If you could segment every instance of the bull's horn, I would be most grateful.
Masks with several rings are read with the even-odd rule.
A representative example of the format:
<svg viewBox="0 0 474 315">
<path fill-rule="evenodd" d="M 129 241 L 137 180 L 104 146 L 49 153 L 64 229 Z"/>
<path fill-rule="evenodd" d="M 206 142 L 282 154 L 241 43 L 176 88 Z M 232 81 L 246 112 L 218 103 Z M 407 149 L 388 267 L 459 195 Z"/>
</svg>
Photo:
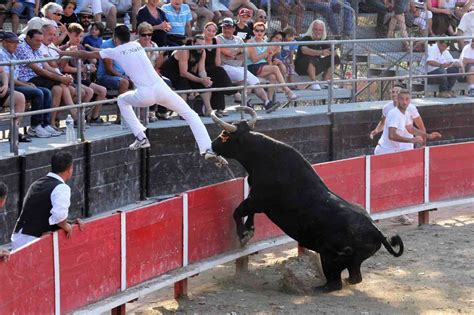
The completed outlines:
<svg viewBox="0 0 474 315">
<path fill-rule="evenodd" d="M 222 120 L 216 116 L 216 110 L 213 110 L 211 113 L 211 117 L 214 122 L 219 126 L 225 130 L 229 132 L 233 132 L 237 131 L 237 126 L 235 126 Z"/>
<path fill-rule="evenodd" d="M 247 106 L 237 106 L 236 105 L 235 110 L 245 112 L 251 116 L 250 120 L 246 122 L 252 129 L 254 129 L 256 121 L 257 121 L 257 114 L 254 109 L 251 108 Z"/>
</svg>

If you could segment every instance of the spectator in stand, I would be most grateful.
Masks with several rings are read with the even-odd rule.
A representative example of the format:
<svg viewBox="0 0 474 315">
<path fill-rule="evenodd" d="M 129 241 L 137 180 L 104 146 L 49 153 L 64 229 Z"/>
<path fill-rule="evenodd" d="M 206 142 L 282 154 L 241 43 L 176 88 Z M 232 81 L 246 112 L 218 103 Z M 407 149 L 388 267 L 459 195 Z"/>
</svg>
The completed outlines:
<svg viewBox="0 0 474 315">
<path fill-rule="evenodd" d="M 281 29 L 287 28 L 290 14 L 295 15 L 295 20 L 294 27 L 297 29 L 298 33 L 301 33 L 301 29 L 303 22 L 305 7 L 300 0 L 273 0 L 271 6 L 272 12 L 275 11 L 278 16 L 280 21 Z M 260 8 L 267 9 L 268 5 L 268 0 L 260 0 Z"/>
<path fill-rule="evenodd" d="M 273 52 L 271 56 L 267 59 L 269 64 L 278 66 L 279 69 L 282 75 L 286 80 L 287 76 L 288 71 L 285 64 L 280 60 L 281 50 L 282 52 L 282 47 L 278 45 L 274 46 L 269 46 L 269 47 Z M 282 42 L 284 34 L 281 32 L 275 32 L 270 36 L 269 41 L 272 42 Z"/>
<path fill-rule="evenodd" d="M 76 10 L 76 1 L 74 0 L 63 0 L 62 2 L 63 14 L 60 21 L 63 24 L 67 27 L 69 24 L 78 22 L 78 17 L 74 11 Z"/>
<path fill-rule="evenodd" d="M 188 4 L 183 4 L 183 0 L 171 0 L 170 3 L 162 6 L 162 10 L 165 12 L 167 19 L 171 25 L 171 29 L 169 31 L 167 35 L 167 43 L 172 42 L 171 46 L 179 46 L 183 44 L 186 36 L 192 36 L 192 30 L 191 26 L 192 16 L 190 8 Z"/>
<path fill-rule="evenodd" d="M 224 69 L 233 83 L 243 83 L 245 70 L 243 66 L 243 49 L 238 47 L 234 48 L 220 48 L 221 56 L 221 61 Z M 221 22 L 222 34 L 219 34 L 216 38 L 218 44 L 225 44 L 242 45 L 244 42 L 240 37 L 233 35 L 235 28 L 235 22 L 230 18 L 226 18 Z M 264 106 L 266 110 L 272 111 L 280 106 L 279 102 L 274 102 L 269 99 L 267 94 L 263 88 L 259 87 L 254 87 L 253 89 L 256 95 L 264 102 Z M 247 84 L 256 86 L 260 83 L 259 79 L 249 71 L 247 69 Z M 250 102 L 246 104 L 250 107 Z"/>
<path fill-rule="evenodd" d="M 65 182 L 72 178 L 73 170 L 73 159 L 70 153 L 59 151 L 52 156 L 51 163 L 51 171 L 45 176 L 35 181 L 29 188 L 23 203 L 22 210 L 14 228 L 14 232 L 11 238 L 12 242 L 12 249 L 14 250 L 26 245 L 39 238 L 45 233 L 62 229 L 66 232 L 68 240 L 72 234 L 72 227 L 67 219 L 69 210 L 71 194 L 71 189 Z M 77 219 L 80 230 L 82 230 L 82 221 Z"/>
<path fill-rule="evenodd" d="M 442 0 L 427 0 L 426 3 L 427 9 L 433 13 L 432 24 L 433 33 L 438 36 L 443 35 L 448 35 L 455 36 L 455 30 L 458 24 L 458 20 L 453 16 L 453 11 L 450 9 L 442 8 Z"/>
<path fill-rule="evenodd" d="M 190 50 L 180 50 L 174 51 L 171 55 L 163 64 L 160 69 L 162 74 L 163 75 L 171 80 L 173 87 L 177 90 L 200 89 L 212 87 L 213 83 L 211 79 L 207 74 L 205 66 L 206 57 L 206 53 L 204 49 L 197 48 Z M 210 116 L 212 109 L 210 101 L 211 99 L 211 92 L 206 92 L 204 93 L 200 93 L 205 107 L 204 116 Z M 186 46 L 198 46 L 204 44 L 204 37 L 201 35 L 195 35 L 194 37 L 186 41 Z M 185 94 L 180 94 L 181 97 L 186 100 Z"/>
<path fill-rule="evenodd" d="M 318 74 L 323 73 L 323 80 L 330 80 L 332 71 L 331 66 L 331 60 L 330 56 L 331 54 L 330 45 L 326 44 L 318 44 L 314 45 L 301 45 L 299 46 L 295 60 L 295 70 L 300 75 L 308 75 L 311 81 L 316 81 Z M 314 20 L 311 24 L 301 40 L 304 41 L 322 41 L 326 40 L 326 30 L 325 23 L 321 20 Z M 321 86 L 315 82 L 309 87 L 313 90 L 321 90 Z M 340 64 L 340 60 L 338 55 L 334 55 L 334 62 L 336 66 Z M 337 88 L 337 85 L 332 87 Z"/>
<path fill-rule="evenodd" d="M 235 30 L 234 35 L 238 36 L 239 37 L 245 42 L 252 38 L 253 34 L 253 30 L 250 28 L 248 24 L 252 17 L 252 13 L 250 9 L 245 8 L 241 8 L 238 14 L 238 18 L 237 22 L 235 26 Z"/>
<path fill-rule="evenodd" d="M 264 9 L 258 9 L 256 12 L 256 14 L 254 20 L 249 22 L 248 24 L 250 28 L 252 31 L 252 38 L 253 36 L 253 24 L 256 23 L 260 22 L 266 24 L 267 22 L 267 15 Z"/>
<path fill-rule="evenodd" d="M 459 23 L 456 36 L 469 36 L 473 37 L 474 35 L 474 11 L 471 11 L 471 12 L 464 14 Z M 465 44 L 469 42 L 469 39 L 460 39 L 458 42 L 459 49 L 462 50 Z"/>
<path fill-rule="evenodd" d="M 232 82 L 226 72 L 221 66 L 222 65 L 220 48 L 214 48 L 210 49 L 206 49 L 206 57 L 205 66 L 207 74 L 211 79 L 213 83 L 212 88 L 218 88 L 228 87 L 232 86 Z M 217 110 L 216 115 L 219 117 L 226 115 L 225 111 L 225 95 L 234 95 L 238 90 L 230 90 L 232 91 L 220 92 L 212 92 L 211 101 L 211 105 L 212 109 Z M 216 45 L 217 41 L 215 37 L 217 32 L 217 24 L 210 22 L 204 26 L 203 36 L 204 36 L 204 45 Z"/>
<path fill-rule="evenodd" d="M 191 27 L 196 29 L 200 29 L 201 28 L 197 26 L 198 24 L 197 23 L 202 20 L 202 24 L 199 25 L 201 25 L 205 24 L 213 20 L 214 16 L 214 14 L 207 6 L 207 1 L 205 0 L 185 0 L 184 3 L 188 4 L 190 8 L 192 15 Z"/>
<path fill-rule="evenodd" d="M 236 11 L 240 8 L 242 7 L 247 8 L 253 11 L 253 12 L 257 12 L 258 9 L 256 5 L 249 0 L 230 0 L 228 7 L 231 12 L 235 12 Z"/>
<path fill-rule="evenodd" d="M 141 5 L 141 0 L 102 0 L 102 5 L 103 15 L 107 17 L 107 29 L 113 30 L 117 23 L 117 13 L 125 13 L 131 9 L 131 17 L 130 21 L 131 21 L 132 30 L 135 31 L 137 26 L 137 14 L 139 9 Z"/>
<path fill-rule="evenodd" d="M 435 44 L 428 46 L 427 53 L 427 74 L 452 74 L 459 73 L 459 64 L 455 62 L 455 60 L 447 49 L 449 45 L 450 41 L 446 40 L 440 40 Z M 456 97 L 455 93 L 452 89 L 458 77 L 456 76 L 441 76 L 433 78 L 428 78 L 428 83 L 433 84 L 439 84 L 439 97 L 445 98 Z"/>
<path fill-rule="evenodd" d="M 83 27 L 85 36 L 86 35 L 88 35 L 90 28 L 92 24 L 93 17 L 91 9 L 85 8 L 78 13 L 79 19 L 79 24 Z"/>
<path fill-rule="evenodd" d="M 468 94 L 470 97 L 474 97 L 474 42 L 472 39 L 470 43 L 471 44 L 464 46 L 464 47 L 460 56 L 461 61 L 464 66 L 464 71 L 465 69 L 467 83 L 469 84 L 469 90 Z"/>
<path fill-rule="evenodd" d="M 167 37 L 167 33 L 171 30 L 171 25 L 168 21 L 165 13 L 159 6 L 161 0 L 146 0 L 146 5 L 141 7 L 138 12 L 137 19 L 138 26 L 139 25 L 144 22 L 148 23 L 153 26 L 153 31 L 152 42 L 156 43 L 160 47 L 168 45 Z"/>
<path fill-rule="evenodd" d="M 90 30 L 89 35 L 84 36 L 82 43 L 87 50 L 91 50 L 98 49 L 102 46 L 103 42 L 103 32 L 106 30 L 101 22 L 94 22 L 91 27 Z M 84 31 L 84 29 L 81 24 L 81 27 Z"/>
<path fill-rule="evenodd" d="M 19 72 L 18 79 L 22 81 L 31 83 L 35 86 L 46 88 L 52 92 L 52 107 L 58 107 L 63 94 L 67 96 L 69 92 L 68 86 L 72 83 L 72 77 L 54 72 L 49 70 L 48 64 L 45 62 L 24 64 L 19 65 Z M 33 29 L 28 31 L 24 42 L 20 43 L 16 52 L 17 58 L 21 60 L 31 59 L 30 60 L 44 58 L 40 51 L 41 45 L 43 41 L 43 34 L 41 30 Z M 51 115 L 51 121 L 46 124 L 37 126 L 34 129 L 30 127 L 28 133 L 32 136 L 42 137 L 57 136 L 61 135 L 61 132 L 55 129 L 52 125 L 53 119 L 53 115 Z M 73 104 L 70 94 L 68 104 Z"/>
<path fill-rule="evenodd" d="M 223 18 L 229 17 L 233 18 L 233 13 L 219 0 L 208 0 L 208 3 L 209 9 L 213 14 L 213 21 L 217 23 Z"/>
<path fill-rule="evenodd" d="M 153 31 L 153 26 L 147 22 L 143 22 L 138 25 L 137 30 L 139 37 L 137 41 L 141 46 L 145 48 L 149 47 L 153 48 L 157 48 L 159 46 L 154 42 L 152 41 Z M 168 109 L 164 106 L 158 105 L 155 110 L 154 106 L 150 107 L 149 116 L 149 121 L 154 122 L 158 119 L 167 120 L 171 119 L 168 113 Z M 146 53 L 149 59 L 157 73 L 160 74 L 159 70 L 165 59 L 164 56 L 164 52 L 154 51 L 147 51 Z M 168 84 L 166 80 L 170 81 L 166 78 L 162 79 Z"/>
<path fill-rule="evenodd" d="M 364 3 L 371 9 L 375 10 L 377 13 L 377 19 L 376 23 L 377 31 L 380 34 L 385 31 L 386 31 L 385 25 L 388 20 L 388 18 L 391 16 L 387 16 L 389 12 L 386 1 L 384 0 L 365 0 Z"/>
<path fill-rule="evenodd" d="M 81 12 L 85 11 L 90 12 L 91 17 L 91 21 L 92 21 L 92 17 L 94 22 L 101 22 L 102 14 L 103 13 L 102 6 L 102 0 L 76 0 L 77 4 L 76 11 L 75 9 L 76 14 L 81 14 Z M 87 27 L 83 29 L 87 30 Z M 106 1 L 108 0 L 104 0 L 104 2 Z"/>
<path fill-rule="evenodd" d="M 294 82 L 293 77 L 298 75 L 295 71 L 294 60 L 294 53 L 298 50 L 298 46 L 295 41 L 297 35 L 296 30 L 292 27 L 288 26 L 282 31 L 283 37 L 283 42 L 293 43 L 291 44 L 282 46 L 280 54 L 277 55 L 277 58 L 284 64 L 287 71 L 287 82 Z"/>
<path fill-rule="evenodd" d="M 397 27 L 403 38 L 408 38 L 408 35 L 406 27 L 405 18 L 405 13 L 408 9 L 408 0 L 387 0 L 391 12 L 388 30 L 387 37 L 390 38 L 394 37 Z M 406 52 L 409 48 L 409 42 L 403 42 L 403 47 Z"/>
<path fill-rule="evenodd" d="M 88 63 L 86 59 L 79 70 L 76 58 L 69 60 L 61 60 L 60 63 L 64 73 L 68 73 L 74 76 L 75 83 L 77 84 L 77 72 L 80 71 L 82 75 L 81 86 L 85 93 L 82 102 L 90 102 L 95 95 L 95 101 L 101 101 L 106 99 L 107 91 L 105 87 L 92 82 L 91 81 L 91 74 L 96 73 L 96 68 L 94 64 Z M 59 48 L 62 50 L 85 50 L 85 47 L 80 44 L 83 31 L 83 29 L 81 25 L 77 23 L 73 23 L 68 26 L 69 42 Z M 110 125 L 100 117 L 101 105 L 96 106 L 94 106 L 89 118 L 88 122 L 90 125 L 103 126 Z"/>
<path fill-rule="evenodd" d="M 23 94 L 26 100 L 31 101 L 31 109 L 32 111 L 44 109 L 49 109 L 51 106 L 51 93 L 49 89 L 35 86 L 33 83 L 19 80 L 19 65 L 14 65 L 14 82 L 15 90 Z M 6 32 L 3 37 L 2 46 L 3 46 L 0 51 L 0 61 L 18 60 L 16 53 L 19 41 L 17 35 L 12 32 Z M 31 116 L 31 120 L 29 130 L 35 137 L 51 137 L 51 133 L 46 131 L 44 128 L 50 124 L 50 114 L 40 114 Z M 19 138 L 20 142 L 28 142 L 26 134 L 24 139 Z M 9 67 L 5 67 L 5 72 L 9 74 Z"/>
<path fill-rule="evenodd" d="M 405 17 L 407 22 L 407 26 L 412 26 L 414 25 L 419 27 L 420 31 L 420 35 L 424 37 L 427 36 L 434 36 L 432 29 L 432 19 L 433 15 L 431 11 L 425 9 L 425 4 L 412 0 L 410 0 L 409 7 L 409 11 L 405 13 Z"/>
<path fill-rule="evenodd" d="M 3 29 L 3 25 L 6 17 L 9 15 L 11 16 L 12 30 L 13 33 L 18 33 L 19 22 L 20 16 L 26 15 L 27 20 L 32 20 L 36 15 L 37 17 L 39 12 L 39 8 L 41 1 L 39 0 L 19 0 L 15 1 L 8 1 L 8 4 L 12 3 L 7 11 L 0 13 L 0 29 Z"/>
<path fill-rule="evenodd" d="M 317 0 L 313 2 L 306 4 L 306 9 L 314 11 L 320 14 L 328 22 L 329 28 L 333 36 L 342 36 L 350 38 L 352 31 L 352 18 L 353 20 L 352 12 L 349 8 L 351 7 L 349 0 L 344 0 L 345 6 L 336 0 L 330 0 L 327 2 Z M 341 34 L 339 27 L 337 23 L 337 18 L 341 13 L 342 10 L 343 29 Z"/>
</svg>

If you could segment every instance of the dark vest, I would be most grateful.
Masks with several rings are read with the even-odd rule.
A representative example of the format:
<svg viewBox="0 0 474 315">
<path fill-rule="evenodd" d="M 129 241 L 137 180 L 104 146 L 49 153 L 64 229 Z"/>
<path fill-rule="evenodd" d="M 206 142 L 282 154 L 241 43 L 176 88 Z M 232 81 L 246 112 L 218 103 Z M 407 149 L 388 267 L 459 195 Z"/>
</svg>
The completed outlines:
<svg viewBox="0 0 474 315">
<path fill-rule="evenodd" d="M 19 232 L 22 228 L 22 234 L 24 234 L 39 237 L 44 233 L 50 231 L 54 231 L 58 229 L 57 225 L 50 226 L 49 222 L 50 212 L 52 208 L 51 198 L 51 194 L 57 185 L 63 183 L 59 180 L 48 176 L 45 176 L 34 182 L 30 187 L 25 198 L 22 211 L 18 220 L 15 230 L 15 232 Z"/>
</svg>

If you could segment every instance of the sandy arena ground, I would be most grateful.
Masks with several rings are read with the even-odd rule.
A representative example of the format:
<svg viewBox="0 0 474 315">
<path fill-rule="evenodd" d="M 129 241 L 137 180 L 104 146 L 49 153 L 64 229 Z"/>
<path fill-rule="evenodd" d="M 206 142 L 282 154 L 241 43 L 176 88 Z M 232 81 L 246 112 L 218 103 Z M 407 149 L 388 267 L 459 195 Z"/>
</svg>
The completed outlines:
<svg viewBox="0 0 474 315">
<path fill-rule="evenodd" d="M 231 263 L 220 266 L 189 280 L 189 299 L 174 300 L 172 288 L 160 291 L 134 303 L 127 304 L 127 314 L 308 314 L 474 314 L 474 206 L 469 206 L 446 208 L 431 213 L 431 224 L 420 227 L 396 225 L 386 220 L 378 224 L 386 234 L 398 233 L 403 239 L 405 246 L 405 252 L 400 258 L 394 258 L 383 247 L 362 265 L 363 282 L 356 285 L 344 284 L 343 290 L 327 294 L 316 294 L 311 291 L 312 276 L 302 279 L 297 292 L 283 288 L 283 272 L 296 264 L 300 264 L 308 275 L 315 271 L 307 270 L 304 259 L 296 257 L 297 253 L 295 244 L 275 248 L 251 256 L 248 273 L 235 276 L 235 265 Z M 343 278 L 348 277 L 347 272 L 343 272 Z"/>
</svg>

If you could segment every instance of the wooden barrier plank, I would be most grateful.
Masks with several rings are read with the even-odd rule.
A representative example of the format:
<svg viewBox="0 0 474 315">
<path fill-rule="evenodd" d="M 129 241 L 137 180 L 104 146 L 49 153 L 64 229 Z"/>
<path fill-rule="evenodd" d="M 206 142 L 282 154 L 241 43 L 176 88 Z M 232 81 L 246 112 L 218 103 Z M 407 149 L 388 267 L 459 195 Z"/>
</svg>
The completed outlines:
<svg viewBox="0 0 474 315">
<path fill-rule="evenodd" d="M 371 213 L 375 213 L 390 209 L 399 208 L 411 205 L 422 204 L 424 196 L 424 159 L 423 150 L 417 149 L 394 154 L 375 155 L 371 157 Z"/>
<path fill-rule="evenodd" d="M 54 268 L 53 259 L 53 254 L 52 235 L 47 235 L 40 240 L 12 254 L 9 261 L 4 263 L 0 263 L 0 314 L 53 314 L 55 310 Z"/>
<path fill-rule="evenodd" d="M 113 215 L 86 223 L 83 232 L 78 231 L 77 225 L 75 227 L 71 239 L 66 239 L 65 233 L 60 232 L 59 245 L 60 253 L 61 313 L 67 313 L 82 306 L 99 300 L 120 292 L 121 268 L 120 227 L 120 214 L 113 214 Z"/>
<path fill-rule="evenodd" d="M 241 178 L 214 185 L 205 187 L 188 192 L 189 208 L 189 264 L 238 247 L 238 242 L 235 230 L 235 225 L 232 214 L 234 210 L 240 203 L 243 199 L 243 179 Z"/>
<path fill-rule="evenodd" d="M 126 213 L 127 249 L 127 288 L 182 266 L 183 254 L 183 236 L 182 197 L 177 197 L 171 199 Z"/>
<path fill-rule="evenodd" d="M 365 157 L 359 157 L 355 158 L 312 165 L 313 167 L 318 174 L 323 180 L 326 185 L 335 193 L 347 201 L 358 204 L 365 207 Z"/>
<path fill-rule="evenodd" d="M 474 143 L 463 143 L 430 148 L 430 172 L 429 191 L 430 201 L 435 201 L 470 196 L 474 195 Z"/>
</svg>

